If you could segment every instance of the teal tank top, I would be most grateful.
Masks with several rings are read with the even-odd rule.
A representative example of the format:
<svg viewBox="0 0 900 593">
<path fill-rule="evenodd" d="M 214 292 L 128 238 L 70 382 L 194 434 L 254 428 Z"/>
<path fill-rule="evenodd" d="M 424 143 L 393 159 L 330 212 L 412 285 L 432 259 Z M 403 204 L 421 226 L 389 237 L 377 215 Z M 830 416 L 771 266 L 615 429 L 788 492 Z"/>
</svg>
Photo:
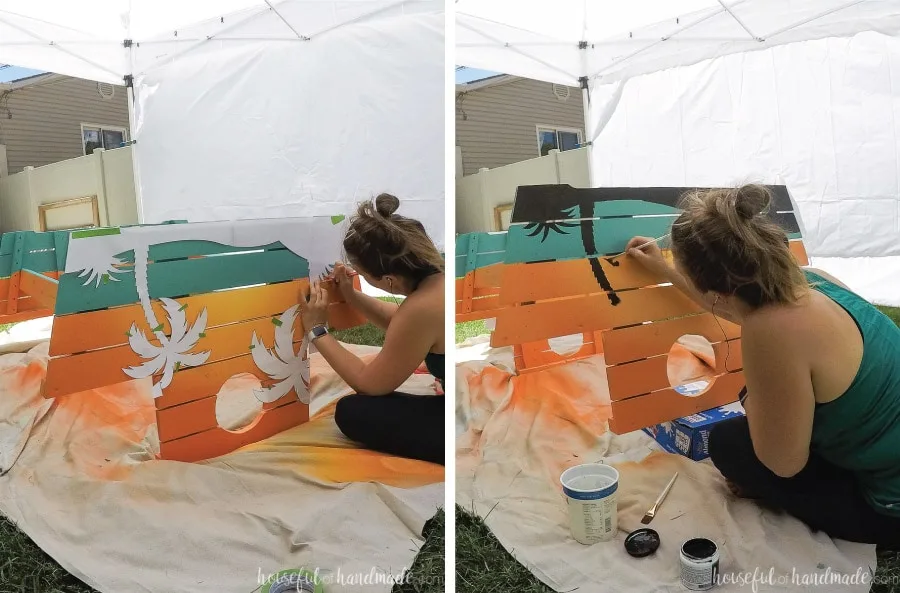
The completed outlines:
<svg viewBox="0 0 900 593">
<path fill-rule="evenodd" d="M 900 517 L 900 330 L 892 320 L 862 298 L 810 271 L 805 271 L 813 289 L 832 299 L 851 315 L 860 330 L 863 341 L 863 355 L 859 369 L 849 388 L 837 400 L 815 406 L 811 450 L 827 461 L 855 473 L 870 506 L 883 514 Z"/>
</svg>

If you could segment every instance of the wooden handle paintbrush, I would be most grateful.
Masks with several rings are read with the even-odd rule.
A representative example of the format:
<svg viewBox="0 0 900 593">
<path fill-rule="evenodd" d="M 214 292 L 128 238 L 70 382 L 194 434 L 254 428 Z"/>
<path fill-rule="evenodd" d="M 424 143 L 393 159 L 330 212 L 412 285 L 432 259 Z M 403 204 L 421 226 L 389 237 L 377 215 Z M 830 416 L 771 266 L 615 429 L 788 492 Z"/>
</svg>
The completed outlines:
<svg viewBox="0 0 900 593">
<path fill-rule="evenodd" d="M 660 506 L 665 499 L 679 474 L 676 472 L 651 508 L 642 518 L 641 523 L 646 525 L 650 523 L 654 517 Z"/>
</svg>

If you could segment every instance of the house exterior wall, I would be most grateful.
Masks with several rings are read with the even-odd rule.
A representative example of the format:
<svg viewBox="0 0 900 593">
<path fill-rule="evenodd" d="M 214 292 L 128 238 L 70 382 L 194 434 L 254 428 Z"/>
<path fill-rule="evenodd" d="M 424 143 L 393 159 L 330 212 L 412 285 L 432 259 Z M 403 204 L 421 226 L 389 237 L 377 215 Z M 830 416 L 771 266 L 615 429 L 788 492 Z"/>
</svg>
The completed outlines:
<svg viewBox="0 0 900 593">
<path fill-rule="evenodd" d="M 128 124 L 127 94 L 124 86 L 116 86 L 113 97 L 105 99 L 99 94 L 97 82 L 69 77 L 57 77 L 47 80 L 42 80 L 11 90 L 0 90 L 0 144 L 6 145 L 8 174 L 20 172 L 26 166 L 37 167 L 64 160 L 83 156 L 81 123 L 124 128 L 127 136 Z"/>
<path fill-rule="evenodd" d="M 581 90 L 570 86 L 568 98 L 562 101 L 555 96 L 552 83 L 526 79 L 518 79 L 513 81 L 457 94 L 456 107 L 456 143 L 460 149 L 464 176 L 474 174 L 481 168 L 495 168 L 539 157 L 537 133 L 537 126 L 545 126 L 576 129 L 584 133 L 584 119 Z"/>
</svg>

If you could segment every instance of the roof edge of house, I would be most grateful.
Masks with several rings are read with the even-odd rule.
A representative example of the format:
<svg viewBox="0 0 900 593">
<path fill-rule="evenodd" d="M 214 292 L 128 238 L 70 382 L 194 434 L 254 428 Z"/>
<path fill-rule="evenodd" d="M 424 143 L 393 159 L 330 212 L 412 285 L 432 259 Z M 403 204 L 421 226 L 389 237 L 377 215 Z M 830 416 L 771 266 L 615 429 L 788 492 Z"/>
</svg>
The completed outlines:
<svg viewBox="0 0 900 593">
<path fill-rule="evenodd" d="M 512 83 L 523 79 L 522 77 L 505 74 L 498 75 L 466 83 L 460 83 L 456 84 L 456 91 L 464 93 L 500 85 Z"/>
</svg>

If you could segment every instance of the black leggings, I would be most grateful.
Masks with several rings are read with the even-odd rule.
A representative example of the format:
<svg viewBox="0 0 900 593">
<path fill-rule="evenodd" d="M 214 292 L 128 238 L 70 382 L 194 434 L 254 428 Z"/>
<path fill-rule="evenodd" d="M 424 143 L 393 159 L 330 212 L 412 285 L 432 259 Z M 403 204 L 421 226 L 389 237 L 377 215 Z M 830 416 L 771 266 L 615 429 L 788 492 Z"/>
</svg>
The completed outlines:
<svg viewBox="0 0 900 593">
<path fill-rule="evenodd" d="M 746 416 L 718 423 L 709 434 L 708 450 L 712 461 L 726 479 L 730 480 L 746 495 L 783 510 L 802 521 L 815 531 L 821 531 L 833 538 L 862 543 L 874 544 L 895 548 L 900 544 L 900 518 L 881 514 L 868 504 L 853 474 L 830 463 L 812 453 L 806 466 L 792 478 L 782 478 L 773 473 L 758 460 L 753 449 Z"/>
<path fill-rule="evenodd" d="M 335 412 L 335 422 L 344 435 L 370 449 L 402 457 L 444 464 L 445 446 L 444 436 L 445 432 L 445 396 L 418 396 L 394 392 L 383 396 L 372 396 L 355 394 L 344 397 L 337 402 Z"/>
</svg>

